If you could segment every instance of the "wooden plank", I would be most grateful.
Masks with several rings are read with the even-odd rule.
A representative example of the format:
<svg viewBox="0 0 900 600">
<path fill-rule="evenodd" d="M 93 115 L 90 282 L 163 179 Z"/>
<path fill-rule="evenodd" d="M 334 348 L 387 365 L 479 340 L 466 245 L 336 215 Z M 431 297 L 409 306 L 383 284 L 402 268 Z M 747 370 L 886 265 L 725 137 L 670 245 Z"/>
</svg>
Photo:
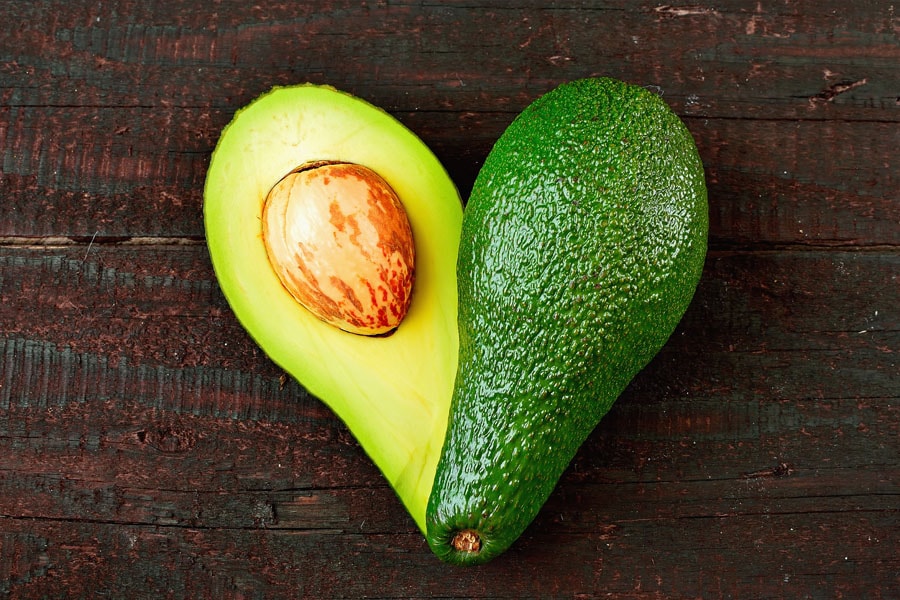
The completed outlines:
<svg viewBox="0 0 900 600">
<path fill-rule="evenodd" d="M 609 524 L 605 530 L 582 536 L 528 534 L 526 546 L 514 549 L 493 563 L 470 573 L 449 570 L 426 554 L 423 542 L 414 535 L 345 534 L 340 536 L 306 531 L 234 530 L 77 524 L 46 521 L 13 523 L 2 538 L 15 541 L 16 571 L 3 583 L 15 596 L 84 598 L 122 594 L 135 598 L 165 597 L 220 598 L 356 598 L 377 595 L 382 598 L 534 598 L 561 597 L 642 599 L 664 597 L 832 597 L 836 595 L 891 598 L 897 594 L 896 565 L 891 518 L 878 511 L 850 517 L 825 513 L 809 518 L 780 514 L 676 519 L 658 518 Z M 546 546 L 565 549 L 564 554 L 547 555 Z M 854 575 L 860 569 L 869 573 L 863 581 Z"/>
<path fill-rule="evenodd" d="M 342 426 L 330 417 L 298 419 L 292 423 L 161 410 L 126 397 L 113 400 L 73 401 L 62 406 L 9 406 L 3 414 L 0 514 L 15 519 L 45 519 L 206 528 L 284 528 L 412 532 L 413 525 L 374 468 Z M 615 495 L 629 511 L 612 504 L 613 520 L 625 519 L 636 512 L 685 517 L 755 513 L 774 503 L 795 512 L 875 510 L 897 511 L 899 407 L 895 399 L 823 400 L 669 401 L 630 394 L 626 394 L 589 440 L 563 480 L 561 499 L 545 509 L 542 529 L 572 533 L 603 524 L 596 507 L 607 505 L 602 496 Z M 777 492 L 765 483 L 779 481 Z"/>
<path fill-rule="evenodd" d="M 278 370 L 238 325 L 215 284 L 204 246 L 97 245 L 86 252 L 80 247 L 37 249 L 6 248 L 0 252 L 0 317 L 6 385 L 0 392 L 4 405 L 82 401 L 97 395 L 106 400 L 126 394 L 163 409 L 183 408 L 206 414 L 238 414 L 246 418 L 248 410 L 285 411 L 298 389 L 280 385 Z M 900 266 L 896 253 L 849 251 L 712 253 L 695 300 L 680 328 L 651 369 L 667 386 L 685 396 L 747 398 L 751 392 L 774 398 L 846 398 L 845 390 L 852 390 L 863 398 L 897 398 L 896 348 L 900 319 L 895 294 Z M 664 396 L 667 390 L 648 388 L 645 393 Z M 61 370 L 69 375 L 61 381 L 52 374 Z"/>
<path fill-rule="evenodd" d="M 117 11 L 103 12 L 90 2 L 56 2 L 29 5 L 13 2 L 8 8 L 8 47 L 15 50 L 15 61 L 7 69 L 6 103 L 34 105 L 162 105 L 231 107 L 245 102 L 273 84 L 309 79 L 367 93 L 374 102 L 396 112 L 435 108 L 463 112 L 491 107 L 517 111 L 552 82 L 603 72 L 659 87 L 683 109 L 705 116 L 897 120 L 895 18 L 891 2 L 864 2 L 847 11 L 839 1 L 770 6 L 738 0 L 682 6 L 654 3 L 604 2 L 576 7 L 550 7 L 534 2 L 505 5 L 472 2 L 364 4 L 339 2 L 273 5 L 262 8 L 234 2 L 220 3 L 214 13 L 188 4 L 177 11 L 153 3 L 120 2 Z M 51 77 L 62 72 L 71 85 L 51 85 Z"/>
<path fill-rule="evenodd" d="M 1 192 L 8 200 L 9 210 L 0 215 L 0 236 L 7 238 L 65 236 L 86 244 L 94 240 L 152 237 L 180 237 L 199 242 L 203 237 L 202 194 L 208 158 L 219 130 L 230 117 L 221 112 L 212 117 L 207 111 L 170 109 L 147 119 L 141 110 L 93 108 L 73 110 L 13 108 L 0 115 L 0 139 L 7 137 Z M 900 142 L 900 132 L 895 123 L 721 119 L 687 119 L 707 169 L 711 210 L 711 236 L 714 247 L 799 244 L 894 245 L 900 241 L 900 166 L 895 148 Z M 497 114 L 474 117 L 480 130 L 469 141 L 459 134 L 467 117 L 433 114 L 399 115 L 435 149 L 463 193 L 467 193 L 485 155 L 512 117 Z M 178 119 L 192 122 L 175 136 L 151 143 L 147 142 Z M 147 129 L 137 127 L 115 134 L 116 122 L 146 122 Z M 74 115 L 76 121 L 62 127 Z"/>
<path fill-rule="evenodd" d="M 714 242 L 722 244 L 896 244 L 900 237 L 898 163 L 897 45 L 891 43 L 892 13 L 888 3 L 866 3 L 853 11 L 772 7 L 734 2 L 714 6 L 603 3 L 578 10 L 452 4 L 440 8 L 416 3 L 387 6 L 280 6 L 264 13 L 232 2 L 215 14 L 189 8 L 175 14 L 154 4 L 123 3 L 119 12 L 100 15 L 92 4 L 14 3 L 9 7 L 4 76 L 0 90 L 0 138 L 3 148 L 0 191 L 10 204 L 0 219 L 0 237 L 68 236 L 81 240 L 148 236 L 202 239 L 202 190 L 209 153 L 232 112 L 273 85 L 310 80 L 345 88 L 393 112 L 434 148 L 465 195 L 491 145 L 516 113 L 535 97 L 565 79 L 607 73 L 656 88 L 687 121 L 697 139 L 710 177 Z M 366 32 L 356 43 L 346 32 Z"/>
<path fill-rule="evenodd" d="M 900 173 L 895 147 L 900 147 L 900 128 L 886 125 L 799 121 L 691 120 L 687 121 L 696 140 L 706 167 L 710 199 L 711 237 L 713 246 L 763 247 L 782 244 L 862 246 L 882 244 L 896 246 L 900 241 Z"/>
</svg>

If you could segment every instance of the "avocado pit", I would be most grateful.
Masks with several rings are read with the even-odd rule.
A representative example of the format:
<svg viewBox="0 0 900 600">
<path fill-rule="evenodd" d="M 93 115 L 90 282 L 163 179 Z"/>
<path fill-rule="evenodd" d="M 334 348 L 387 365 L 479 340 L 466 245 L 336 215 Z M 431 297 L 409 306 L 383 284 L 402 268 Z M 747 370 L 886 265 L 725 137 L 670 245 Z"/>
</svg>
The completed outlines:
<svg viewBox="0 0 900 600">
<path fill-rule="evenodd" d="M 353 163 L 317 161 L 302 165 L 282 178 L 268 193 L 262 211 L 262 234 L 269 261 L 282 284 L 295 300 L 323 321 L 350 333 L 365 335 L 384 335 L 396 329 L 407 313 L 411 300 L 415 271 L 415 248 L 408 216 L 397 194 L 383 178 L 367 167 Z"/>
</svg>

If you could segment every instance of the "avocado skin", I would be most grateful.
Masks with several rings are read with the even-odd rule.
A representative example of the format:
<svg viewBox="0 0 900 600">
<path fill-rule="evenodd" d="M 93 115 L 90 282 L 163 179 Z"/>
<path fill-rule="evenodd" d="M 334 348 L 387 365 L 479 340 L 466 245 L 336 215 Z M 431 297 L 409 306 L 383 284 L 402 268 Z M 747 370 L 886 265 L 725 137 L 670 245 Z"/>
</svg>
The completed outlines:
<svg viewBox="0 0 900 600">
<path fill-rule="evenodd" d="M 464 213 L 457 269 L 459 301 L 459 362 L 446 436 L 426 512 L 427 540 L 434 553 L 447 562 L 461 564 L 485 563 L 507 549 L 531 523 L 578 449 L 626 386 L 667 341 L 691 301 L 705 261 L 708 220 L 707 197 L 702 164 L 690 132 L 659 97 L 643 88 L 605 77 L 573 81 L 548 92 L 523 111 L 497 141 L 478 175 Z M 482 542 L 478 552 L 454 550 L 452 541 L 457 531 L 474 530 Z"/>
</svg>

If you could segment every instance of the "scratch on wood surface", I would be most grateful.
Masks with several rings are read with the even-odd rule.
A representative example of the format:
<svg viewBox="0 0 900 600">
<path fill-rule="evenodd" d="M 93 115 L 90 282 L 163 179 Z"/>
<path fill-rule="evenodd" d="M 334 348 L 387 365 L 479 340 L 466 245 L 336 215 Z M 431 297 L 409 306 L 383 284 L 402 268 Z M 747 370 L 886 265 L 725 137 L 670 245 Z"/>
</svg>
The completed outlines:
<svg viewBox="0 0 900 600">
<path fill-rule="evenodd" d="M 96 238 L 99 233 L 99 231 L 95 231 L 95 232 L 91 238 L 90 242 L 89 242 L 84 256 L 82 260 L 82 264 L 83 263 L 87 260 L 88 256 Z"/>
<path fill-rule="evenodd" d="M 856 81 L 836 83 L 830 86 L 818 94 L 810 98 L 810 102 L 814 104 L 818 102 L 831 102 L 839 95 L 845 93 L 862 86 L 866 85 L 868 81 L 867 77 Z"/>
<path fill-rule="evenodd" d="M 675 17 L 680 17 L 702 15 L 719 16 L 720 13 L 715 9 L 701 6 L 693 5 L 680 7 L 676 7 L 671 5 L 662 5 L 655 8 L 654 11 L 660 14 Z"/>
<path fill-rule="evenodd" d="M 788 476 L 794 473 L 795 470 L 791 464 L 785 462 L 781 462 L 776 466 L 742 474 L 742 479 L 752 479 L 772 477 L 776 477 L 776 478 Z"/>
</svg>

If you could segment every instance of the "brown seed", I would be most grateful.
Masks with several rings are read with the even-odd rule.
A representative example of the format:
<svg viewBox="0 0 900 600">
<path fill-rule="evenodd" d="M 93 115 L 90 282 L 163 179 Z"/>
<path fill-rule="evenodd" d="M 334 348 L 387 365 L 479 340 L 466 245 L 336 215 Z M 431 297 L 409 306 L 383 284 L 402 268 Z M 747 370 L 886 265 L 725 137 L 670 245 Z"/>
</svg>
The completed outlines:
<svg viewBox="0 0 900 600">
<path fill-rule="evenodd" d="M 262 232 L 270 262 L 282 283 L 296 300 L 322 320 L 348 332 L 366 335 L 384 334 L 397 328 L 408 311 L 414 278 L 415 249 L 407 213 L 394 190 L 374 171 L 358 164 L 319 162 L 299 168 L 282 179 L 268 194 L 263 210 Z"/>
</svg>

